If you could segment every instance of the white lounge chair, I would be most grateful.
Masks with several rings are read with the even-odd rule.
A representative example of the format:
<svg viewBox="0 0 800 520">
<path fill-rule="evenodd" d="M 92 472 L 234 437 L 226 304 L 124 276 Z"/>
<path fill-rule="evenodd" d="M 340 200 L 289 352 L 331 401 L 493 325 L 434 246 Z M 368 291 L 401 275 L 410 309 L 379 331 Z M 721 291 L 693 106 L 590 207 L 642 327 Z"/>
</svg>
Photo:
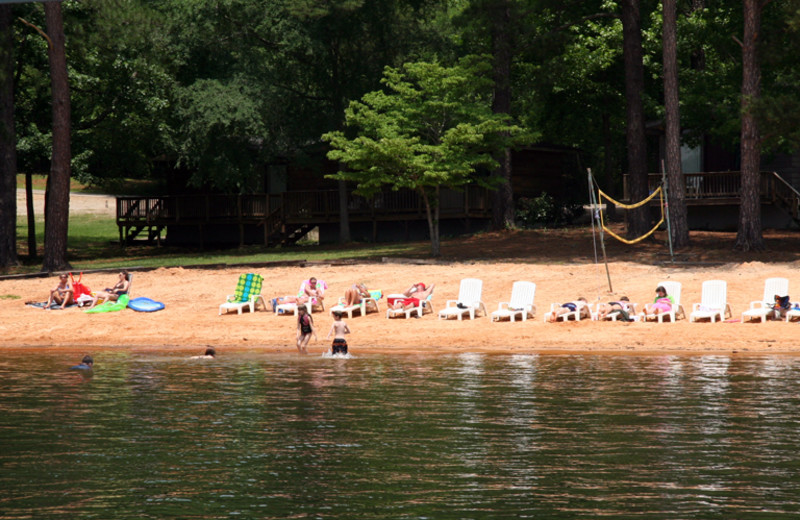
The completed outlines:
<svg viewBox="0 0 800 520">
<path fill-rule="evenodd" d="M 458 300 L 448 300 L 444 309 L 440 310 L 438 315 L 440 319 L 447 319 L 451 317 L 456 317 L 461 321 L 466 313 L 469 315 L 470 319 L 474 319 L 478 311 L 482 311 L 486 316 L 486 309 L 484 304 L 481 300 L 482 290 L 482 280 L 471 278 L 461 279 Z"/>
<path fill-rule="evenodd" d="M 243 308 L 248 308 L 252 314 L 255 311 L 259 300 L 266 309 L 266 304 L 261 294 L 260 295 L 263 279 L 262 275 L 250 273 L 240 275 L 234 295 L 227 296 L 227 301 L 219 306 L 219 314 L 226 313 L 231 310 L 236 310 L 238 314 L 242 313 Z"/>
<path fill-rule="evenodd" d="M 498 321 L 502 318 L 509 318 L 511 322 L 515 322 L 515 318 L 518 314 L 523 322 L 527 320 L 528 316 L 535 317 L 536 308 L 534 304 L 535 296 L 536 284 L 532 282 L 520 281 L 515 281 L 512 286 L 511 296 L 509 302 L 499 302 L 498 309 L 491 314 L 492 321 Z"/>
<path fill-rule="evenodd" d="M 742 312 L 741 321 L 743 324 L 747 319 L 752 320 L 759 319 L 762 323 L 766 321 L 767 317 L 773 312 L 772 308 L 774 304 L 774 296 L 777 295 L 783 296 L 788 295 L 789 280 L 785 278 L 770 278 L 765 280 L 763 297 L 763 301 L 752 301 L 748 310 Z M 787 314 L 787 319 L 789 314 L 790 310 Z"/>
<path fill-rule="evenodd" d="M 395 309 L 391 307 L 387 309 L 386 318 L 391 318 L 401 316 L 405 316 L 406 319 L 410 318 L 412 314 L 416 312 L 417 316 L 420 318 L 425 314 L 434 312 L 432 301 L 433 292 L 431 292 L 425 299 L 420 300 L 419 305 L 407 309 L 403 308 Z M 398 295 L 387 295 L 387 299 L 393 296 L 397 297 Z M 401 296 L 406 297 L 403 295 L 399 295 Z"/>
<path fill-rule="evenodd" d="M 690 323 L 702 319 L 709 319 L 713 324 L 718 318 L 721 322 L 727 317 L 732 316 L 731 309 L 727 301 L 727 285 L 725 281 L 721 280 L 709 280 L 703 282 L 702 287 L 701 302 L 693 304 L 693 309 L 690 315 Z"/>
<path fill-rule="evenodd" d="M 345 301 L 344 297 L 339 297 L 338 303 L 330 309 L 330 313 L 333 314 L 339 312 L 347 315 L 349 320 L 353 318 L 353 313 L 357 311 L 362 317 L 372 310 L 372 306 L 374 306 L 374 310 L 378 312 L 380 311 L 378 301 L 382 296 L 382 291 L 378 290 L 370 290 L 370 297 L 363 297 L 359 303 L 349 306 L 344 305 Z"/>
<path fill-rule="evenodd" d="M 669 312 L 656 314 L 654 313 L 648 314 L 644 311 L 639 315 L 644 322 L 650 319 L 656 319 L 659 323 L 663 323 L 664 317 L 669 317 L 672 323 L 674 323 L 678 316 L 686 317 L 685 313 L 680 301 L 681 295 L 681 283 L 673 281 L 662 281 L 657 285 L 664 287 L 668 296 L 671 296 L 674 302 Z"/>
</svg>

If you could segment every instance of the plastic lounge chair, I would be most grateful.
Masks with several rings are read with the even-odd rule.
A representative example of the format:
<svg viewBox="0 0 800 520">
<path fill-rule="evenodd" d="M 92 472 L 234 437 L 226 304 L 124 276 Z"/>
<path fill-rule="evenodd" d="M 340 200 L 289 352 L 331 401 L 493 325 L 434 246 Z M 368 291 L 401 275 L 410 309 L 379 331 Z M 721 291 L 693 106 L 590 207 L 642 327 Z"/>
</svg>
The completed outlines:
<svg viewBox="0 0 800 520">
<path fill-rule="evenodd" d="M 392 317 L 405 316 L 406 319 L 410 318 L 413 313 L 417 312 L 417 317 L 421 318 L 426 313 L 432 313 L 433 311 L 432 299 L 433 293 L 431 292 L 425 299 L 420 301 L 419 305 L 405 309 L 401 308 L 401 309 L 388 308 L 386 315 L 387 319 Z M 405 296 L 403 295 L 391 295 L 394 296 Z M 387 295 L 387 299 L 391 296 Z"/>
<path fill-rule="evenodd" d="M 258 301 L 260 300 L 265 309 L 266 305 L 263 296 L 260 294 L 263 280 L 262 276 L 257 274 L 250 273 L 240 275 L 234 295 L 229 295 L 226 302 L 219 306 L 219 316 L 231 310 L 236 310 L 238 314 L 242 314 L 242 309 L 246 307 L 253 313 L 257 309 Z"/>
<path fill-rule="evenodd" d="M 582 309 L 579 305 L 574 311 L 570 311 L 559 315 L 555 314 L 557 310 L 562 307 L 562 303 L 552 303 L 549 312 L 545 313 L 544 318 L 545 323 L 550 322 L 550 317 L 556 315 L 556 321 L 560 320 L 565 321 L 569 321 L 570 317 L 576 321 L 580 321 L 582 317 Z M 588 309 L 591 317 L 591 311 L 587 304 L 585 304 L 587 309 Z"/>
<path fill-rule="evenodd" d="M 650 319 L 656 319 L 658 323 L 663 323 L 664 317 L 669 317 L 673 324 L 679 316 L 686 317 L 684 310 L 680 302 L 681 290 L 681 283 L 673 281 L 662 281 L 657 285 L 663 287 L 667 291 L 667 295 L 672 297 L 674 302 L 669 312 L 654 314 L 647 314 L 643 312 L 639 315 L 644 322 Z"/>
<path fill-rule="evenodd" d="M 451 317 L 456 317 L 461 321 L 466 313 L 469 315 L 470 319 L 474 319 L 478 311 L 482 311 L 486 316 L 486 309 L 484 304 L 481 300 L 482 288 L 482 280 L 471 278 L 461 279 L 458 300 L 448 300 L 444 309 L 440 310 L 438 315 L 440 319 L 447 319 Z"/>
<path fill-rule="evenodd" d="M 693 309 L 690 315 L 690 323 L 701 319 L 708 319 L 713 323 L 718 319 L 722 321 L 727 317 L 732 315 L 730 307 L 727 301 L 727 285 L 725 281 L 721 280 L 709 280 L 703 282 L 702 289 L 701 302 L 693 304 Z"/>
<path fill-rule="evenodd" d="M 763 299 L 762 301 L 752 301 L 748 310 L 742 312 L 741 318 L 741 322 L 744 323 L 746 319 L 753 320 L 758 319 L 763 323 L 766 321 L 768 316 L 773 312 L 772 308 L 774 304 L 774 296 L 779 295 L 783 296 L 788 295 L 789 280 L 785 278 L 770 278 L 765 280 Z M 790 313 L 795 311 L 791 310 L 787 312 L 787 319 Z M 795 315 L 800 317 L 800 312 Z"/>
<path fill-rule="evenodd" d="M 380 312 L 378 301 L 382 296 L 382 290 L 369 290 L 370 296 L 362 298 L 361 302 L 354 305 L 348 306 L 344 306 L 344 297 L 339 297 L 338 303 L 329 310 L 331 314 L 338 312 L 348 315 L 348 319 L 352 319 L 354 312 L 358 311 L 360 316 L 364 316 L 372 309 L 370 304 L 374 305 L 374 310 Z"/>
<path fill-rule="evenodd" d="M 515 281 L 512 286 L 511 296 L 509 302 L 498 302 L 498 309 L 491 314 L 493 321 L 498 321 L 502 318 L 509 318 L 511 322 L 515 322 L 515 317 L 519 315 L 522 321 L 526 321 L 528 316 L 535 317 L 536 308 L 534 304 L 535 296 L 536 284 L 532 282 L 520 281 Z"/>
</svg>

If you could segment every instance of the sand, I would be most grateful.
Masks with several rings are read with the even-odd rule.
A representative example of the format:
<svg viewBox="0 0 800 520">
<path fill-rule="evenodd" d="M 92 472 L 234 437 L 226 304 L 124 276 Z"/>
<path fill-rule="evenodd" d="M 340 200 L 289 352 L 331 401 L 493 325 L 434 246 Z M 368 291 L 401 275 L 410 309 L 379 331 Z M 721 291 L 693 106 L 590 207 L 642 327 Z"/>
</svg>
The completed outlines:
<svg viewBox="0 0 800 520">
<path fill-rule="evenodd" d="M 349 342 L 352 354 L 525 353 L 591 353 L 679 355 L 722 354 L 726 355 L 787 354 L 800 353 L 798 324 L 774 321 L 763 323 L 692 323 L 687 319 L 673 324 L 602 322 L 587 321 L 551 324 L 542 320 L 551 303 L 584 296 L 591 302 L 606 301 L 624 295 L 641 304 L 651 302 L 657 282 L 668 279 L 683 283 L 682 303 L 688 315 L 701 296 L 701 282 L 710 279 L 726 280 L 733 318 L 738 319 L 751 301 L 762 298 L 765 277 L 787 277 L 797 287 L 797 263 L 744 262 L 718 265 L 669 267 L 639 262 L 611 261 L 608 266 L 614 293 L 610 293 L 604 267 L 586 259 L 565 264 L 524 262 L 516 260 L 447 261 L 425 264 L 398 262 L 369 262 L 340 265 L 319 263 L 294 266 L 212 269 L 163 268 L 135 273 L 132 296 L 145 296 L 165 303 L 166 309 L 153 313 L 140 313 L 129 310 L 105 314 L 86 314 L 77 308 L 47 311 L 23 305 L 25 300 L 44 300 L 57 278 L 0 280 L 0 348 L 49 350 L 58 349 L 91 352 L 106 349 L 151 350 L 199 353 L 210 344 L 221 354 L 245 351 L 295 354 L 296 319 L 264 310 L 218 315 L 218 306 L 232 293 L 241 272 L 256 272 L 265 276 L 263 294 L 268 297 L 295 293 L 301 281 L 313 275 L 329 284 L 326 301 L 329 308 L 355 280 L 386 293 L 400 292 L 415 282 L 436 283 L 433 301 L 436 310 L 443 308 L 447 300 L 456 298 L 461 278 L 474 277 L 484 280 L 483 298 L 489 313 L 509 297 L 514 280 L 529 280 L 536 283 L 536 319 L 523 322 L 494 322 L 486 315 L 472 321 L 440 320 L 434 313 L 419 319 L 386 319 L 386 299 L 380 300 L 380 312 L 347 320 L 352 331 Z M 310 355 L 321 355 L 331 344 L 325 337 L 333 321 L 328 312 L 314 314 L 319 339 L 310 343 Z M 84 274 L 84 283 L 99 290 L 116 282 L 116 272 Z"/>
</svg>

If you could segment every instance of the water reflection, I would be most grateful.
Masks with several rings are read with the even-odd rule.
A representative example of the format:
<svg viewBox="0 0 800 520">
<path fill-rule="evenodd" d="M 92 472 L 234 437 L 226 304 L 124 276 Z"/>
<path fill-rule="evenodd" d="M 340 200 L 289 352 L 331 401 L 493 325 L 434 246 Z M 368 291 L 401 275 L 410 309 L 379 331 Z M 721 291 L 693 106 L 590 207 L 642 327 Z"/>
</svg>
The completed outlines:
<svg viewBox="0 0 800 520">
<path fill-rule="evenodd" d="M 488 356 L 480 354 L 421 358 L 361 357 L 346 360 L 249 355 L 223 356 L 206 364 L 169 356 L 136 356 L 112 350 L 97 358 L 91 380 L 67 370 L 73 360 L 54 355 L 22 358 L 7 354 L 0 362 L 0 518 L 217 518 L 235 516 L 251 518 L 554 518 L 639 517 L 662 518 L 759 518 L 796 517 L 800 508 L 798 460 L 798 359 L 792 358 L 525 356 Z"/>
</svg>

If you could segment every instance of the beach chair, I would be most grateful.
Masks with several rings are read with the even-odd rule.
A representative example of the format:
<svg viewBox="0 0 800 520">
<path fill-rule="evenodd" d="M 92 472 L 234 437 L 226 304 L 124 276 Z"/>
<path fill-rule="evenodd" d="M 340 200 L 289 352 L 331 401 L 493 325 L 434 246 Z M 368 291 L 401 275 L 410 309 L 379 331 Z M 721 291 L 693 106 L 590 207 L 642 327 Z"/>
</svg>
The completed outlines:
<svg viewBox="0 0 800 520">
<path fill-rule="evenodd" d="M 419 305 L 405 309 L 395 309 L 391 307 L 387 309 L 386 318 L 392 318 L 400 316 L 405 316 L 406 320 L 410 318 L 412 314 L 416 312 L 417 317 L 421 318 L 425 314 L 434 312 L 432 301 L 433 291 L 427 297 L 419 302 Z M 392 295 L 396 297 L 405 295 Z M 390 297 L 387 294 L 387 299 Z"/>
<path fill-rule="evenodd" d="M 578 305 L 574 311 L 570 311 L 562 314 L 557 314 L 558 310 L 563 307 L 563 303 L 552 303 L 549 312 L 545 313 L 544 318 L 545 323 L 549 323 L 552 316 L 556 316 L 556 321 L 561 320 L 566 322 L 573 318 L 576 321 L 580 321 L 586 311 L 588 312 L 590 320 L 591 318 L 591 309 L 588 303 L 586 303 L 582 306 Z"/>
<path fill-rule="evenodd" d="M 685 313 L 680 300 L 682 287 L 680 282 L 670 281 L 662 281 L 657 285 L 664 287 L 668 296 L 671 296 L 674 302 L 669 312 L 654 314 L 648 314 L 644 311 L 639 315 L 643 322 L 654 318 L 659 323 L 663 323 L 664 317 L 670 317 L 670 322 L 674 323 L 679 316 L 686 318 Z"/>
<path fill-rule="evenodd" d="M 752 301 L 748 310 L 742 312 L 741 321 L 743 323 L 747 320 L 753 321 L 758 318 L 763 324 L 769 315 L 774 312 L 772 308 L 774 304 L 774 295 L 784 296 L 788 295 L 789 280 L 785 278 L 769 278 L 765 280 L 763 297 L 763 301 Z M 791 309 L 787 314 L 787 319 L 789 316 L 789 312 L 793 312 Z"/>
<path fill-rule="evenodd" d="M 703 282 L 702 287 L 701 302 L 693 304 L 693 309 L 690 315 L 690 323 L 702 319 L 709 319 L 713 324 L 719 317 L 719 321 L 723 321 L 726 317 L 732 317 L 731 309 L 727 301 L 727 285 L 725 281 L 721 280 L 709 280 Z"/>
<path fill-rule="evenodd" d="M 370 296 L 362 298 L 360 303 L 349 306 L 345 306 L 345 301 L 344 297 L 339 297 L 338 304 L 330 308 L 330 314 L 334 314 L 335 312 L 339 312 L 343 314 L 347 314 L 348 319 L 352 319 L 354 312 L 358 312 L 360 316 L 364 316 L 372 310 L 378 312 L 380 311 L 378 302 L 382 297 L 382 290 L 369 290 Z"/>
<path fill-rule="evenodd" d="M 532 282 L 522 281 L 515 281 L 512 286 L 511 296 L 509 302 L 498 302 L 498 309 L 491 314 L 492 321 L 499 321 L 503 318 L 509 318 L 510 322 L 514 322 L 517 315 L 519 315 L 522 321 L 526 321 L 528 316 L 535 317 L 536 307 L 534 304 L 535 296 L 536 284 Z"/>
<path fill-rule="evenodd" d="M 259 299 L 266 310 L 266 305 L 261 292 L 263 277 L 257 274 L 250 273 L 240 275 L 234 294 L 227 296 L 227 301 L 219 306 L 219 316 L 231 310 L 236 310 L 238 314 L 242 314 L 242 309 L 247 307 L 252 314 L 257 308 Z"/>
<path fill-rule="evenodd" d="M 482 311 L 485 317 L 486 313 L 486 309 L 484 304 L 481 300 L 482 290 L 482 280 L 471 278 L 461 279 L 458 300 L 448 300 L 444 309 L 440 310 L 438 315 L 440 319 L 447 319 L 451 317 L 456 317 L 461 321 L 466 313 L 469 315 L 470 319 L 474 319 L 478 311 Z"/>
</svg>

